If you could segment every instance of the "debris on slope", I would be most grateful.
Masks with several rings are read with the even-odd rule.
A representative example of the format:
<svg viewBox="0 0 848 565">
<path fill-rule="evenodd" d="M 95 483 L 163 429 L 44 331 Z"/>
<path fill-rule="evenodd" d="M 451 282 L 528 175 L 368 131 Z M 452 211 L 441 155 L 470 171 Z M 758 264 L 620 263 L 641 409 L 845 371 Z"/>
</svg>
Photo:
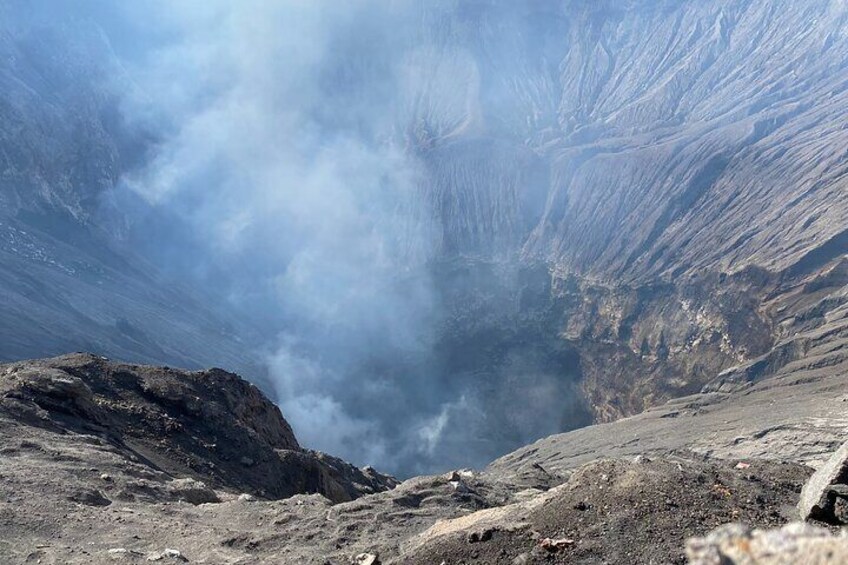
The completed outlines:
<svg viewBox="0 0 848 565">
<path fill-rule="evenodd" d="M 414 564 L 476 562 L 508 565 L 518 563 L 679 563 L 684 561 L 685 540 L 728 522 L 741 521 L 763 527 L 779 526 L 792 518 L 789 512 L 808 473 L 803 466 L 792 464 L 752 461 L 747 469 L 739 469 L 733 463 L 694 457 L 690 454 L 666 453 L 632 459 L 600 460 L 580 467 L 561 485 L 523 501 L 440 522 L 406 542 L 399 563 Z"/>
<path fill-rule="evenodd" d="M 548 473 L 559 474 L 597 458 L 634 456 L 652 451 L 689 450 L 734 462 L 764 459 L 802 463 L 816 468 L 825 462 L 845 440 L 845 401 L 848 397 L 848 358 L 843 347 L 841 362 L 789 367 L 786 371 L 749 385 L 743 390 L 728 393 L 708 392 L 680 398 L 637 415 L 608 424 L 592 426 L 545 438 L 494 461 L 485 471 L 496 477 L 512 476 L 529 471 L 532 466 L 541 465 Z"/>
<path fill-rule="evenodd" d="M 591 562 L 685 562 L 685 541 L 729 522 L 744 522 L 756 528 L 773 528 L 797 517 L 794 507 L 811 470 L 799 462 L 767 461 L 757 457 L 722 460 L 684 450 L 659 449 L 637 456 L 597 459 L 603 446 L 629 441 L 620 424 L 596 426 L 577 446 L 596 458 L 583 464 L 574 458 L 539 462 L 538 455 L 523 450 L 523 465 L 496 466 L 483 473 L 465 470 L 397 483 L 369 468 L 360 470 L 340 460 L 302 449 L 275 407 L 245 382 L 224 371 L 191 372 L 116 364 L 92 355 L 79 354 L 0 367 L 0 562 L 109 563 L 117 559 L 204 562 L 266 562 L 347 565 L 358 562 L 391 564 L 470 563 L 513 564 Z M 688 427 L 710 435 L 698 417 L 659 418 L 674 425 L 674 433 L 685 435 Z M 796 434 L 796 454 L 817 437 Z M 741 403 L 746 397 L 729 395 L 725 402 Z M 779 404 L 761 404 L 779 415 Z M 750 419 L 759 415 L 742 404 Z"/>
</svg>

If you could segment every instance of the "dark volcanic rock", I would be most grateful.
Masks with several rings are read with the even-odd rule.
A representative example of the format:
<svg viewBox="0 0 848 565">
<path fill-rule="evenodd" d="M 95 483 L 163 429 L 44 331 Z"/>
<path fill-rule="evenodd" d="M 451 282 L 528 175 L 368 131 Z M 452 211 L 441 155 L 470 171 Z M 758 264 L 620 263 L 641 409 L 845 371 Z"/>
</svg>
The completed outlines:
<svg viewBox="0 0 848 565">
<path fill-rule="evenodd" d="M 39 435 L 48 446 L 53 436 L 68 442 L 97 443 L 134 466 L 146 467 L 146 474 L 164 474 L 171 478 L 184 477 L 202 481 L 199 487 L 181 483 L 166 489 L 176 497 L 194 503 L 213 501 L 216 497 L 206 486 L 231 492 L 248 493 L 264 498 L 282 498 L 301 493 L 321 493 L 337 503 L 394 486 L 393 480 L 371 470 L 362 471 L 340 460 L 301 449 L 291 429 L 277 408 L 253 385 L 231 373 L 218 369 L 197 372 L 113 363 L 99 356 L 76 354 L 43 361 L 32 361 L 0 366 L 0 416 L 9 426 L 3 437 L 4 449 Z M 123 485 L 125 495 L 146 490 L 137 484 Z M 89 465 L 100 466 L 96 453 L 91 451 Z"/>
<path fill-rule="evenodd" d="M 565 482 L 547 491 L 525 487 L 468 472 L 438 476 L 413 478 L 390 490 L 334 505 L 322 495 L 309 495 L 273 501 L 226 497 L 214 504 L 179 504 L 141 499 L 116 501 L 106 507 L 72 503 L 57 497 L 52 482 L 38 490 L 22 488 L 19 476 L 13 484 L 0 483 L 0 541 L 0 557 L 4 562 L 21 563 L 38 550 L 46 563 L 107 563 L 113 558 L 109 551 L 121 547 L 140 556 L 159 554 L 164 546 L 177 549 L 190 561 L 349 565 L 364 555 L 378 556 L 383 564 L 484 563 L 584 563 L 682 562 L 685 539 L 703 535 L 728 520 L 743 520 L 757 527 L 771 527 L 786 523 L 808 471 L 799 465 L 755 461 L 745 470 L 735 469 L 732 463 L 668 453 L 645 458 L 596 461 L 573 471 Z M 13 511 L 3 500 L 14 499 L 15 493 L 27 495 Z"/>
</svg>

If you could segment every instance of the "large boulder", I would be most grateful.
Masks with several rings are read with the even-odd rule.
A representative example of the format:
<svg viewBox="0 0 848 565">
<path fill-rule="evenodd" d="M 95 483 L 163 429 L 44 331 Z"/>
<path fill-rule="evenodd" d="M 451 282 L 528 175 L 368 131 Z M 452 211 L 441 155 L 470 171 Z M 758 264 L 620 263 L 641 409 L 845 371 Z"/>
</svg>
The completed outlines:
<svg viewBox="0 0 848 565">
<path fill-rule="evenodd" d="M 815 520 L 835 524 L 848 524 L 848 441 L 831 456 L 829 460 L 816 471 L 803 487 L 798 507 L 802 520 Z"/>
</svg>

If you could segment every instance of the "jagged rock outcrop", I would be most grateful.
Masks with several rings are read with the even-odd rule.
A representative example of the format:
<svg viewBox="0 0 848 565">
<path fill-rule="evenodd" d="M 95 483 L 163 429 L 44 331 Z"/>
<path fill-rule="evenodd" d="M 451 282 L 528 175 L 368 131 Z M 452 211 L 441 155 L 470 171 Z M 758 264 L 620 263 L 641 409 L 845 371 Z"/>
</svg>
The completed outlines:
<svg viewBox="0 0 848 565">
<path fill-rule="evenodd" d="M 2 450 L 16 477 L 40 477 L 71 497 L 103 504 L 140 499 L 168 498 L 168 493 L 193 502 L 215 500 L 214 490 L 248 494 L 265 499 L 277 499 L 303 493 L 320 493 L 336 503 L 393 487 L 394 480 L 371 470 L 361 470 L 335 458 L 302 449 L 280 411 L 255 386 L 230 373 L 217 369 L 198 372 L 118 364 L 90 354 L 78 354 L 42 361 L 24 362 L 0 366 L 0 417 L 3 421 Z M 63 473 L 55 469 L 40 474 L 38 467 L 52 456 L 67 456 L 69 461 L 84 462 L 82 466 L 69 463 Z"/>
<path fill-rule="evenodd" d="M 848 443 L 841 446 L 817 471 L 804 486 L 798 506 L 801 520 L 817 520 L 823 522 L 837 524 L 848 524 Z"/>
<path fill-rule="evenodd" d="M 220 492 L 210 497 L 209 488 L 186 479 L 167 481 L 167 488 L 157 488 L 155 479 L 148 478 L 148 489 L 109 503 L 123 481 L 139 478 L 113 470 L 109 475 L 100 474 L 103 460 L 89 459 L 84 445 L 70 457 L 63 441 L 54 452 L 45 447 L 40 454 L 42 467 L 54 473 L 70 466 L 100 486 L 70 500 L 52 479 L 33 484 L 17 473 L 16 462 L 37 448 L 23 445 L 0 463 L 0 473 L 13 479 L 0 483 L 0 559 L 13 564 L 41 559 L 43 563 L 108 563 L 117 557 L 139 563 L 172 548 L 191 562 L 259 562 L 349 565 L 364 555 L 375 556 L 384 564 L 483 562 L 495 564 L 596 562 L 630 562 L 648 556 L 658 561 L 682 561 L 686 537 L 705 535 L 711 528 L 731 520 L 743 520 L 761 527 L 775 527 L 789 519 L 781 509 L 791 508 L 808 473 L 801 465 L 754 461 L 744 470 L 730 462 L 705 459 L 685 453 L 657 453 L 648 457 L 596 461 L 555 476 L 542 470 L 535 476 L 500 476 L 464 471 L 407 480 L 396 488 L 337 504 L 318 494 L 269 501 Z M 37 482 L 44 476 L 35 472 L 29 481 Z"/>
</svg>

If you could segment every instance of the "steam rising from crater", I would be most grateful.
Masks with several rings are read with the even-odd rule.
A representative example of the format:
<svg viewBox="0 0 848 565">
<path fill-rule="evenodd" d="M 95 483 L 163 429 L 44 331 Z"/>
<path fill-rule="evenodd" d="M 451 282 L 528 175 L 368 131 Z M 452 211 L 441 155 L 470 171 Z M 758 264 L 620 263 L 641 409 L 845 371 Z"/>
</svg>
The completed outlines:
<svg viewBox="0 0 848 565">
<path fill-rule="evenodd" d="M 402 474 L 482 464 L 516 446 L 572 425 L 571 418 L 583 418 L 567 378 L 531 345 L 514 347 L 513 283 L 489 283 L 492 257 L 517 257 L 516 242 L 544 207 L 544 170 L 529 150 L 506 151 L 494 141 L 480 146 L 466 142 L 513 128 L 500 83 L 484 83 L 471 30 L 484 22 L 492 28 L 487 40 L 515 41 L 515 35 L 500 38 L 491 17 L 516 9 L 509 4 L 357 0 L 349 2 L 165 0 L 126 3 L 121 12 L 94 1 L 82 4 L 110 35 L 132 88 L 124 88 L 123 115 L 153 139 L 145 165 L 127 174 L 111 198 L 133 216 L 135 245 L 156 263 L 206 291 L 216 292 L 254 321 L 267 338 L 263 345 L 280 406 L 303 445 Z M 471 267 L 437 268 L 450 252 L 469 259 Z M 506 76 L 518 70 L 514 61 L 504 57 L 492 63 Z M 492 317 L 486 311 L 476 300 L 503 310 Z"/>
</svg>

